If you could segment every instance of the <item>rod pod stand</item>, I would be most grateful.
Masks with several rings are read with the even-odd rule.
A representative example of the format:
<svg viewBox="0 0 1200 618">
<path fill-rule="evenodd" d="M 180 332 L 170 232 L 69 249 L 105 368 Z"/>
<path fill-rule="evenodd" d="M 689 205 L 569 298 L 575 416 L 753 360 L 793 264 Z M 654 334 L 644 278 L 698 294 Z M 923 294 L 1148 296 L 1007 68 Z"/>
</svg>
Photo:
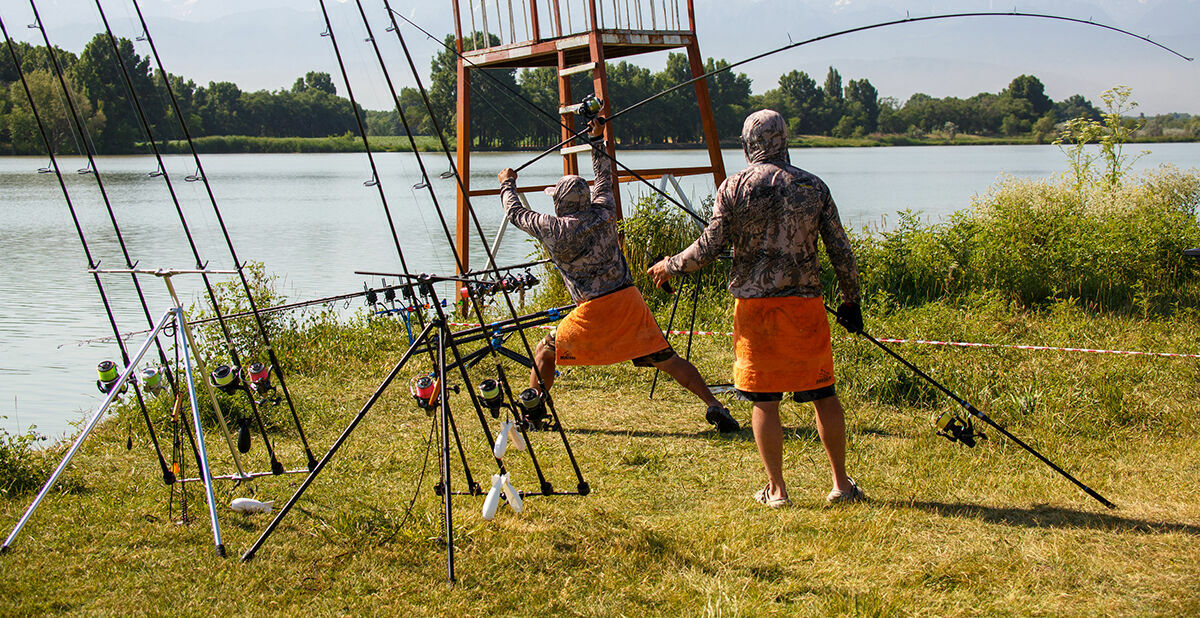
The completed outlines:
<svg viewBox="0 0 1200 618">
<path fill-rule="evenodd" d="M 140 362 L 163 329 L 173 322 L 185 336 L 180 338 L 185 364 L 186 382 L 192 410 L 198 459 L 205 489 L 216 554 L 225 558 L 226 550 L 222 540 L 212 484 L 212 477 L 202 430 L 196 386 L 197 380 L 205 385 L 216 412 L 221 430 L 233 456 L 237 472 L 235 478 L 249 479 L 242 468 L 213 389 L 209 383 L 184 310 L 170 278 L 179 274 L 203 273 L 208 274 L 235 274 L 236 271 L 164 269 L 89 269 L 93 275 L 116 273 L 125 274 L 147 274 L 162 277 L 174 304 L 161 317 L 113 385 L 82 431 L 1 546 L 0 552 L 7 552 L 18 534 L 39 506 L 84 441 L 99 423 L 126 383 L 131 380 Z M 193 359 L 198 369 L 193 369 Z"/>
<path fill-rule="evenodd" d="M 990 426 L 1005 437 L 1012 441 L 1081 489 L 1086 493 L 1109 509 L 1116 509 L 1116 505 L 1074 477 L 1029 445 L 1015 436 L 993 420 L 989 416 L 955 394 L 894 351 L 864 331 L 857 333 L 865 338 L 941 391 L 966 410 L 969 415 L 982 421 Z M 826 305 L 826 311 L 835 316 L 837 312 Z"/>
</svg>

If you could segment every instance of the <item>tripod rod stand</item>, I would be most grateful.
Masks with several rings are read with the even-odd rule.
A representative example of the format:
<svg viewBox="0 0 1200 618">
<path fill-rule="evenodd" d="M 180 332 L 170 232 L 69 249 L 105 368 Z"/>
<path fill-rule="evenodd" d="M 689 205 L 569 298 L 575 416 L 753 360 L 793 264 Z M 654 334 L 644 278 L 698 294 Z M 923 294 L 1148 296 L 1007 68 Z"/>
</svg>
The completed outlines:
<svg viewBox="0 0 1200 618">
<path fill-rule="evenodd" d="M 398 275 L 414 279 L 433 300 L 430 304 L 436 308 L 436 317 L 427 324 L 316 465 L 297 489 L 241 558 L 244 563 L 253 558 L 308 489 L 395 380 L 400 371 L 416 356 L 436 346 L 435 370 L 439 385 L 437 407 L 439 416 L 441 480 L 436 490 L 442 499 L 444 535 L 446 547 L 446 570 L 448 581 L 452 583 L 456 580 L 453 528 L 452 499 L 453 495 L 480 495 L 478 485 L 468 479 L 468 492 L 455 491 L 451 483 L 451 451 L 450 440 L 452 432 L 457 442 L 448 395 L 447 370 L 457 366 L 482 423 L 489 446 L 494 446 L 495 442 L 482 411 L 482 407 L 472 388 L 466 362 L 458 353 L 456 338 L 463 333 L 452 332 L 432 284 L 455 279 L 429 276 Z M 544 476 L 534 454 L 532 444 L 526 439 L 533 464 L 540 481 L 543 495 L 587 494 L 588 487 L 568 446 L 568 455 L 579 479 L 579 492 L 555 492 Z M 509 398 L 516 405 L 506 381 L 502 380 Z M 498 457 L 495 462 L 501 473 L 507 472 Z M 514 328 L 520 328 L 525 318 L 513 320 Z M 472 336 L 487 332 L 481 329 L 470 329 Z M 565 435 L 556 416 L 555 421 L 565 442 Z"/>
</svg>

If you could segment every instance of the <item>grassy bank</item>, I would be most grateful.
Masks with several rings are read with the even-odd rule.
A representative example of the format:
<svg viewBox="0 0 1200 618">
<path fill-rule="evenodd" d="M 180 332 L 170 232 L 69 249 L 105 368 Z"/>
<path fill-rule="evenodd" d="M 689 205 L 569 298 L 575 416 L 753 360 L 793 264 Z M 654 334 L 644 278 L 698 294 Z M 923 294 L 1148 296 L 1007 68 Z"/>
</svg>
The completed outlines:
<svg viewBox="0 0 1200 618">
<path fill-rule="evenodd" d="M 568 436 L 593 494 L 586 497 L 530 497 L 521 516 L 503 508 L 491 524 L 478 518 L 482 498 L 457 498 L 455 510 L 460 586 L 445 588 L 439 533 L 440 500 L 429 491 L 437 473 L 434 459 L 409 517 L 404 516 L 422 469 L 430 423 L 398 385 L 381 402 L 252 563 L 215 559 L 200 492 L 191 488 L 190 526 L 174 525 L 143 434 L 125 451 L 124 422 L 106 423 L 67 472 L 67 493 L 51 495 L 0 568 L 0 613 L 308 614 L 661 613 L 718 614 L 811 613 L 856 615 L 1013 613 L 1179 615 L 1200 612 L 1200 469 L 1194 457 L 1200 373 L 1195 360 L 899 346 L 899 350 L 1120 506 L 1109 512 L 998 435 L 970 450 L 934 436 L 927 416 L 952 406 L 863 342 L 836 335 L 834 348 L 848 412 L 850 469 L 873 498 L 863 506 L 823 509 L 829 478 L 807 407 L 785 403 L 785 461 L 795 508 L 775 512 L 754 505 L 749 496 L 763 481 L 751 432 L 721 438 L 707 428 L 697 403 L 673 384 L 661 383 L 655 401 L 646 400 L 651 373 L 626 367 L 572 369 L 555 389 Z M 982 300 L 971 306 L 936 304 L 867 322 L 876 335 L 1078 345 L 1080 332 L 1095 347 L 1200 352 L 1195 317 L 1154 322 L 1094 315 L 1069 306 L 1037 314 Z M 286 356 L 298 362 L 292 382 L 313 445 L 324 451 L 403 350 L 403 337 L 394 322 L 368 327 L 316 326 L 286 342 Z M 250 545 L 269 519 L 231 513 L 228 500 L 252 491 L 223 484 L 218 492 L 225 542 L 235 555 Z M 452 398 L 473 473 L 484 482 L 490 475 L 486 445 L 464 395 Z M 726 380 L 731 360 L 728 339 L 698 338 L 693 353 L 706 377 Z M 572 489 L 575 480 L 558 441 L 537 435 L 538 456 L 557 489 Z M 258 499 L 286 500 L 301 480 L 294 476 L 253 482 Z M 508 457 L 516 486 L 530 492 L 537 482 L 526 457 Z M 292 466 L 300 461 L 294 433 L 276 433 L 281 457 Z M 27 503 L 28 496 L 0 501 L 0 519 L 10 526 Z M 229 470 L 229 456 L 211 445 L 216 469 Z M 747 404 L 730 403 L 737 417 L 747 425 Z M 261 445 L 249 457 L 263 467 Z"/>
</svg>

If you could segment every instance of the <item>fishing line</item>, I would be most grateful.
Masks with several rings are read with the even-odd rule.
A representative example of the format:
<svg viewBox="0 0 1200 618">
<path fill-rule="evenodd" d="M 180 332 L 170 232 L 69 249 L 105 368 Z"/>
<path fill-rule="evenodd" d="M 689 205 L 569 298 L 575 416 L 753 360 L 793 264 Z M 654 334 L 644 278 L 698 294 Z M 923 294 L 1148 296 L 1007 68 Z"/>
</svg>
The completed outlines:
<svg viewBox="0 0 1200 618">
<path fill-rule="evenodd" d="M 52 143 L 49 138 L 12 42 L 0 21 L 9 51 L 25 92 L 66 202 L 87 260 L 90 269 L 96 269 L 98 264 L 93 258 L 80 222 L 61 173 Z M 80 119 L 69 93 L 61 67 L 50 43 L 35 6 L 31 0 L 37 29 L 41 31 L 58 80 L 66 98 L 66 106 L 70 111 L 70 118 L 82 128 Z M 134 389 L 141 413 L 145 422 L 160 465 L 164 483 L 171 484 L 175 479 L 167 466 L 139 386 L 135 381 Z M 124 365 L 128 367 L 131 360 L 123 341 L 119 339 L 120 332 L 110 303 L 98 273 L 92 273 L 107 316 L 116 337 Z M 127 263 L 130 263 L 129 256 L 99 174 L 95 176 Z M 144 296 L 135 275 L 131 275 L 142 306 L 146 313 L 147 319 L 151 320 Z M 166 358 L 162 346 L 158 345 L 159 357 L 166 366 Z M 90 166 L 94 169 L 91 150 L 85 149 Z"/>
<path fill-rule="evenodd" d="M 261 316 L 244 270 L 244 265 L 239 259 L 206 174 L 173 88 L 158 51 L 137 0 L 130 0 L 136 12 L 146 40 L 150 48 L 164 85 L 196 166 L 198 180 L 202 181 L 209 201 L 222 233 L 255 320 L 258 331 L 263 340 L 270 364 L 276 376 L 302 444 L 310 472 L 316 465 L 316 460 L 310 448 L 285 379 L 282 364 L 277 357 L 268 332 Z M 215 313 L 220 313 L 206 275 L 201 275 L 213 299 Z M 199 268 L 204 267 L 188 233 Z"/>
<path fill-rule="evenodd" d="M 109 43 L 118 63 L 126 90 L 140 123 L 140 127 L 145 134 L 159 170 L 151 176 L 158 175 L 163 178 L 172 202 L 184 226 L 198 264 L 202 262 L 184 220 L 182 208 L 161 154 L 159 150 L 152 130 L 124 59 L 117 39 L 99 0 L 95 0 L 95 5 L 102 20 Z M 246 392 L 250 404 L 252 416 L 258 427 L 269 457 L 269 463 L 273 473 L 280 475 L 283 471 L 283 467 L 276 457 L 271 441 L 255 400 L 247 390 Z M 204 275 L 207 289 L 224 336 L 227 349 L 234 366 L 241 368 L 243 365 L 234 346 L 226 323 L 221 314 L 217 298 L 208 284 L 207 275 Z M 246 453 L 249 447 L 239 435 L 239 452 Z M 212 377 L 216 378 L 216 372 L 227 366 L 221 365 L 215 369 Z M 220 389 L 231 395 L 234 387 Z M 236 382 L 237 378 L 236 373 L 229 376 Z M 245 424 L 242 429 L 245 434 Z"/>
<path fill-rule="evenodd" d="M 367 41 L 371 42 L 377 56 L 381 69 L 394 100 L 403 125 L 413 149 L 415 158 L 421 171 L 424 187 L 428 190 L 438 215 L 456 263 L 458 272 L 465 273 L 466 269 L 458 254 L 441 208 L 414 138 L 388 70 L 372 31 L 364 9 L 360 0 L 356 1 L 362 21 L 368 33 Z M 458 344 L 451 338 L 450 346 L 471 399 L 490 447 L 494 449 L 495 443 L 472 384 L 467 368 L 458 350 Z M 531 447 L 531 459 L 540 482 L 545 491 L 550 487 Z M 507 380 L 495 349 L 489 345 L 489 352 L 497 361 L 496 366 L 499 379 L 506 384 Z M 507 471 L 499 457 L 494 457 L 502 475 Z M 471 303 L 482 323 L 483 318 L 480 307 L 475 303 Z M 440 138 L 442 135 L 440 126 L 435 125 Z M 394 21 L 390 30 L 395 31 L 396 25 Z"/>
<path fill-rule="evenodd" d="M 490 263 L 494 264 L 494 258 L 476 213 L 470 203 L 468 192 L 447 143 L 411 53 L 395 19 L 396 13 L 391 8 L 388 0 L 382 0 L 394 32 L 403 50 L 408 64 L 429 115 L 438 135 L 450 169 L 456 179 L 468 213 L 480 238 L 480 242 Z M 583 477 L 557 413 L 553 400 L 539 373 L 534 371 L 534 375 L 545 403 L 551 414 L 577 479 L 579 492 L 586 495 L 590 490 Z M 431 186 L 429 190 L 448 240 L 453 240 L 444 214 Z M 498 352 L 492 348 L 491 353 L 496 361 L 497 375 L 513 400 Z M 502 289 L 502 294 L 510 314 L 518 320 L 519 314 L 508 290 Z M 517 329 L 528 359 L 534 358 L 533 350 L 523 329 Z M 468 272 L 457 250 L 453 252 L 460 273 Z M 477 303 L 468 303 L 474 308 L 480 323 L 485 323 L 481 309 Z M 532 446 L 528 451 L 541 480 L 542 476 Z M 401 118 L 411 141 L 416 141 L 401 109 Z M 417 157 L 425 182 L 430 181 L 421 157 Z M 542 478 L 542 487 L 544 494 L 552 491 L 550 484 Z M 475 401 L 475 389 L 471 389 L 472 400 Z"/>
<path fill-rule="evenodd" d="M 788 50 L 824 40 L 869 30 L 915 22 L 976 17 L 1023 17 L 1053 20 L 1075 23 L 1109 30 L 1147 42 L 1189 62 L 1195 59 L 1148 38 L 1120 28 L 1099 23 L 1093 21 L 1049 14 L 1029 13 L 1014 10 L 1010 12 L 968 12 L 917 17 L 909 17 L 852 28 L 807 39 L 761 53 L 714 70 L 680 83 L 610 115 L 609 121 L 688 85 L 753 61 Z"/>
<path fill-rule="evenodd" d="M 326 30 L 322 35 L 330 39 L 345 86 L 373 175 L 374 184 L 386 212 L 404 273 L 409 282 L 413 280 L 406 264 L 395 227 L 392 223 L 392 217 L 383 188 L 383 184 L 374 159 L 367 130 L 359 111 L 348 74 L 326 5 L 324 0 L 318 0 L 326 25 Z M 476 486 L 460 439 L 453 418 L 448 421 L 454 433 L 455 442 L 463 464 L 465 476 L 469 487 Z M 438 363 L 431 346 L 424 346 L 430 356 L 430 360 L 436 367 Z M 368 41 L 374 45 L 374 38 L 368 25 Z M 417 312 L 419 323 L 424 327 L 423 312 Z M 437 382 L 440 388 L 449 388 L 444 379 Z M 486 434 L 486 423 L 479 412 L 481 422 L 483 422 Z M 469 378 L 464 377 L 469 389 Z"/>
</svg>

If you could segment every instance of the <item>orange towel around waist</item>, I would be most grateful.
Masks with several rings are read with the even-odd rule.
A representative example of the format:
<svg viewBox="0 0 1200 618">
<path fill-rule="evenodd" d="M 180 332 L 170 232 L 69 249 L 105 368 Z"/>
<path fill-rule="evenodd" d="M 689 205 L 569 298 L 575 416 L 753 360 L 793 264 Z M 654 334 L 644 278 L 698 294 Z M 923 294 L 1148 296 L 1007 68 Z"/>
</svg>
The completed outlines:
<svg viewBox="0 0 1200 618">
<path fill-rule="evenodd" d="M 630 360 L 664 350 L 669 346 L 637 287 L 630 287 L 586 301 L 575 307 L 558 326 L 556 336 L 556 358 L 560 365 L 604 365 Z"/>
<path fill-rule="evenodd" d="M 806 391 L 833 385 L 834 379 L 829 325 L 822 298 L 779 297 L 735 299 L 734 340 L 735 349 L 734 384 L 740 391 L 762 393 Z"/>
</svg>

